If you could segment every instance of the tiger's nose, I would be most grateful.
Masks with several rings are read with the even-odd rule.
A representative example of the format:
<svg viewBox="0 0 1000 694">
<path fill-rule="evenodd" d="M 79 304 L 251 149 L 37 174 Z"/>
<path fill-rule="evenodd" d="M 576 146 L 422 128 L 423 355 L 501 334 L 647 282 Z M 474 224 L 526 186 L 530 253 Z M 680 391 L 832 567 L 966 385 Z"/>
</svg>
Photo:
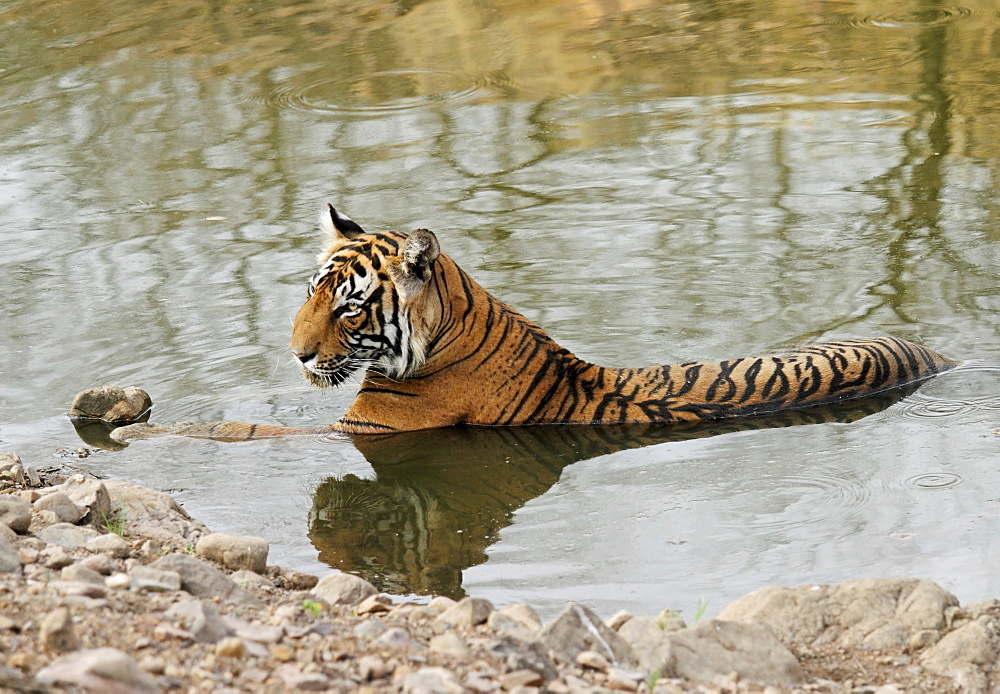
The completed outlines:
<svg viewBox="0 0 1000 694">
<path fill-rule="evenodd" d="M 312 360 L 316 357 L 316 352 L 305 353 L 301 352 L 293 351 L 294 356 L 300 363 L 304 364 Z"/>
</svg>

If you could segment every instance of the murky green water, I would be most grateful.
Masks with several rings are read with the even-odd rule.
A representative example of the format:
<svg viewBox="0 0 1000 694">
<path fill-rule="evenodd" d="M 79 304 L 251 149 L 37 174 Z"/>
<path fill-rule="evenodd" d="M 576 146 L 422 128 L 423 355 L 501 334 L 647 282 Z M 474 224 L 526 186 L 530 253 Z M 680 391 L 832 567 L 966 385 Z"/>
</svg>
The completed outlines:
<svg viewBox="0 0 1000 694">
<path fill-rule="evenodd" d="M 333 422 L 354 394 L 312 391 L 291 364 L 285 344 L 317 250 L 316 211 L 329 200 L 370 229 L 430 227 L 464 268 L 587 360 L 618 366 L 738 356 L 826 337 L 894 335 L 917 340 L 949 356 L 1000 363 L 1000 78 L 1000 15 L 994 3 L 797 3 L 528 2 L 155 3 L 0 2 L 0 445 L 38 466 L 60 462 L 55 450 L 81 445 L 65 414 L 76 391 L 106 383 L 143 386 L 154 396 L 156 421 L 235 419 L 300 425 Z M 390 447 L 315 439 L 238 444 L 164 439 L 68 462 L 90 471 L 169 489 L 212 528 L 268 537 L 274 562 L 320 571 L 324 563 L 361 572 L 392 592 L 468 591 L 502 603 L 524 599 L 548 612 L 573 598 L 603 611 L 687 609 L 708 598 L 711 612 L 759 585 L 903 574 L 933 578 L 966 600 L 1000 596 L 1000 466 L 1000 374 L 984 369 L 946 377 L 884 411 L 852 422 L 658 437 L 645 432 L 436 432 Z"/>
</svg>

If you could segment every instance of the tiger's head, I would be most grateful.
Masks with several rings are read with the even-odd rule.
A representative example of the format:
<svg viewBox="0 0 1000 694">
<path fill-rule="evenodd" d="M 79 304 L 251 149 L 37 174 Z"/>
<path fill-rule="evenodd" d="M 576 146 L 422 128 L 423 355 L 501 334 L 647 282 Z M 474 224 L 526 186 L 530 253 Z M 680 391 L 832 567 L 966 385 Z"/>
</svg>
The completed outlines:
<svg viewBox="0 0 1000 694">
<path fill-rule="evenodd" d="M 320 216 L 321 224 L 331 237 L 327 247 L 318 257 L 321 266 L 310 279 L 306 301 L 296 315 L 290 347 L 294 355 L 302 365 L 307 378 L 319 386 L 338 386 L 359 369 L 371 368 L 391 378 L 399 379 L 413 374 L 423 362 L 427 335 L 422 322 L 415 318 L 440 251 L 438 241 L 432 232 L 421 228 L 408 235 L 398 233 L 368 234 L 357 224 L 330 206 Z"/>
</svg>

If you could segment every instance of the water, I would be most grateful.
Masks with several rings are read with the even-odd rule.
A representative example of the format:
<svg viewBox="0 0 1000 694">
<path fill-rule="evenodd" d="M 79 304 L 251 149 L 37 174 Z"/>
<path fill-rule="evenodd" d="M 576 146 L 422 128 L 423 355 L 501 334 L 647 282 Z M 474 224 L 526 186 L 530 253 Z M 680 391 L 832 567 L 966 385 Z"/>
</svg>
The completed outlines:
<svg viewBox="0 0 1000 694">
<path fill-rule="evenodd" d="M 0 294 L 0 446 L 39 466 L 63 463 L 169 490 L 212 529 L 266 536 L 274 561 L 314 572 L 331 565 L 362 572 L 396 594 L 467 591 L 503 603 L 526 599 L 548 615 L 572 598 L 608 614 L 622 607 L 652 614 L 667 606 L 690 613 L 704 599 L 712 612 L 760 585 L 899 575 L 931 577 L 966 601 L 1000 596 L 999 559 L 989 550 L 1000 527 L 996 435 L 1000 420 L 1000 289 L 998 61 L 992 42 L 1000 17 L 993 3 L 850 3 L 603 3 L 377 2 L 232 5 L 26 2 L 0 1 Z M 287 354 L 287 337 L 320 244 L 314 215 L 328 200 L 370 229 L 429 227 L 464 268 L 583 358 L 614 367 L 733 357 L 825 338 L 895 334 L 985 366 L 949 375 L 885 410 L 853 421 L 684 434 L 432 433 L 407 446 L 370 447 L 321 438 L 232 444 L 168 439 L 71 459 L 56 451 L 83 445 L 64 415 L 78 390 L 107 383 L 142 386 L 153 395 L 156 421 L 236 419 L 303 426 L 331 422 L 348 406 L 352 391 L 318 392 L 303 381 Z"/>
</svg>

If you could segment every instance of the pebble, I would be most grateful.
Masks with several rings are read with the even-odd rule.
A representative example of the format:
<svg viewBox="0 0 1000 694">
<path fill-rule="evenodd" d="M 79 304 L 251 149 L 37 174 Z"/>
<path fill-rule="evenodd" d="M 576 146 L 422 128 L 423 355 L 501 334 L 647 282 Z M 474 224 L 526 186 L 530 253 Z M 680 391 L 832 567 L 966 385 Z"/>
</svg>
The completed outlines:
<svg viewBox="0 0 1000 694">
<path fill-rule="evenodd" d="M 388 612 L 392 609 L 392 598 L 384 594 L 377 594 L 368 597 L 359 604 L 356 609 L 356 614 L 361 615 Z"/>
<path fill-rule="evenodd" d="M 392 672 L 392 668 L 385 663 L 382 659 L 374 656 L 362 656 L 358 661 L 359 675 L 363 681 L 370 681 L 384 678 L 389 676 Z"/>
<path fill-rule="evenodd" d="M 56 545 L 47 547 L 41 551 L 40 558 L 43 564 L 50 569 L 60 570 L 75 562 L 74 558 L 68 553 L 64 547 Z"/>
<path fill-rule="evenodd" d="M 85 546 L 89 539 L 98 536 L 97 532 L 89 528 L 83 528 L 67 523 L 56 523 L 40 530 L 34 535 L 49 545 L 55 545 L 69 549 Z"/>
<path fill-rule="evenodd" d="M 130 589 L 135 591 L 162 592 L 181 590 L 182 581 L 180 574 L 175 571 L 160 570 L 144 566 L 135 566 L 128 574 Z"/>
<path fill-rule="evenodd" d="M 245 588 L 250 586 L 255 587 L 273 586 L 272 582 L 267 578 L 254 571 L 241 569 L 232 573 L 230 577 L 237 585 Z"/>
<path fill-rule="evenodd" d="M 53 580 L 48 583 L 48 587 L 65 596 L 80 596 L 90 598 L 102 598 L 107 594 L 107 589 L 105 585 L 78 581 L 73 581 Z"/>
<path fill-rule="evenodd" d="M 108 589 L 117 590 L 125 590 L 129 588 L 130 582 L 130 578 L 127 574 L 121 573 L 113 573 L 113 574 L 105 578 L 105 585 Z"/>
<path fill-rule="evenodd" d="M 61 572 L 60 576 L 63 581 L 75 581 L 98 584 L 103 586 L 105 578 L 95 571 L 79 563 L 75 563 L 64 567 Z"/>
<path fill-rule="evenodd" d="M 39 638 L 43 649 L 47 651 L 72 651 L 80 647 L 80 641 L 75 631 L 69 610 L 63 606 L 49 613 L 42 621 Z"/>
<path fill-rule="evenodd" d="M 544 684 L 544 678 L 538 673 L 529 669 L 523 669 L 510 672 L 500 676 L 499 681 L 502 687 L 507 690 L 511 690 L 520 687 L 537 687 Z"/>
<path fill-rule="evenodd" d="M 356 637 L 368 641 L 374 640 L 386 632 L 388 628 L 385 623 L 378 619 L 370 619 L 362 622 L 357 625 L 352 629 L 352 634 Z"/>
<path fill-rule="evenodd" d="M 311 592 L 331 605 L 355 605 L 378 592 L 372 584 L 358 576 L 346 573 L 332 573 L 321 578 Z"/>
<path fill-rule="evenodd" d="M 17 533 L 22 533 L 27 532 L 32 520 L 31 505 L 29 502 L 17 495 L 11 494 L 0 495 L 0 523 L 4 524 Z"/>
<path fill-rule="evenodd" d="M 160 688 L 156 681 L 140 668 L 131 657 L 119 649 L 111 648 L 100 648 L 77 651 L 58 660 L 37 672 L 36 679 L 43 684 L 58 684 L 77 685 L 92 691 L 99 690 L 101 682 L 105 682 L 104 691 L 121 690 L 115 683 L 127 686 L 134 692 L 141 694 L 159 692 Z"/>
<path fill-rule="evenodd" d="M 610 667 L 610 662 L 601 654 L 591 650 L 586 650 L 579 653 L 576 657 L 575 662 L 580 666 L 601 672 L 607 672 Z"/>
<path fill-rule="evenodd" d="M 175 553 L 160 558 L 150 564 L 151 568 L 168 571 L 174 571 L 181 575 L 182 589 L 198 597 L 219 598 L 243 604 L 255 604 L 259 602 L 252 594 L 241 588 L 228 576 L 200 559 L 186 554 Z"/>
<path fill-rule="evenodd" d="M 465 691 L 454 674 L 448 669 L 441 667 L 423 667 L 416 672 L 406 675 L 403 681 L 403 692 L 410 694 L 460 694 Z"/>
<path fill-rule="evenodd" d="M 90 538 L 86 543 L 86 548 L 94 552 L 104 553 L 119 559 L 127 557 L 131 550 L 129 544 L 120 536 L 114 533 L 107 533 Z"/>
<path fill-rule="evenodd" d="M 112 518 L 110 496 L 106 487 L 100 480 L 87 479 L 80 475 L 75 475 L 68 480 L 58 489 L 67 496 L 78 506 L 85 511 L 82 522 L 104 530 Z"/>
<path fill-rule="evenodd" d="M 447 632 L 435 636 L 430 640 L 429 647 L 430 651 L 455 657 L 464 658 L 469 656 L 470 651 L 465 639 L 453 632 Z"/>
<path fill-rule="evenodd" d="M 475 626 L 486 622 L 494 609 L 492 604 L 487 599 L 466 597 L 440 614 L 435 623 L 439 626 L 446 627 L 446 626 L 467 627 Z"/>
<path fill-rule="evenodd" d="M 86 513 L 64 493 L 60 492 L 56 492 L 40 497 L 32 506 L 33 512 L 50 511 L 55 515 L 57 522 L 61 522 L 74 524 L 81 520 Z"/>
<path fill-rule="evenodd" d="M 379 647 L 397 650 L 422 651 L 427 647 L 412 639 L 408 631 L 399 627 L 393 627 L 388 629 L 381 635 L 373 641 L 373 645 Z"/>
<path fill-rule="evenodd" d="M 184 630 L 190 632 L 197 641 L 215 643 L 228 636 L 233 636 L 233 630 L 222 618 L 212 604 L 201 600 L 185 600 L 174 605 L 164 613 L 165 618 L 174 620 L 175 624 Z"/>
<path fill-rule="evenodd" d="M 115 564 L 107 554 L 95 554 L 84 558 L 80 561 L 80 565 L 84 566 L 102 575 L 107 576 L 114 572 L 115 568 Z"/>
<path fill-rule="evenodd" d="M 264 572 L 269 551 L 269 544 L 265 539 L 251 536 L 243 536 L 226 533 L 210 533 L 199 540 L 195 549 L 196 555 L 217 561 L 232 569 L 248 570 L 259 574 Z"/>
<path fill-rule="evenodd" d="M 22 569 L 22 559 L 18 550 L 5 539 L 0 539 L 0 573 L 20 573 Z"/>
<path fill-rule="evenodd" d="M 247 649 L 242 639 L 238 637 L 227 637 L 220 640 L 216 645 L 215 654 L 220 657 L 238 659 L 245 657 L 247 653 Z"/>
</svg>

